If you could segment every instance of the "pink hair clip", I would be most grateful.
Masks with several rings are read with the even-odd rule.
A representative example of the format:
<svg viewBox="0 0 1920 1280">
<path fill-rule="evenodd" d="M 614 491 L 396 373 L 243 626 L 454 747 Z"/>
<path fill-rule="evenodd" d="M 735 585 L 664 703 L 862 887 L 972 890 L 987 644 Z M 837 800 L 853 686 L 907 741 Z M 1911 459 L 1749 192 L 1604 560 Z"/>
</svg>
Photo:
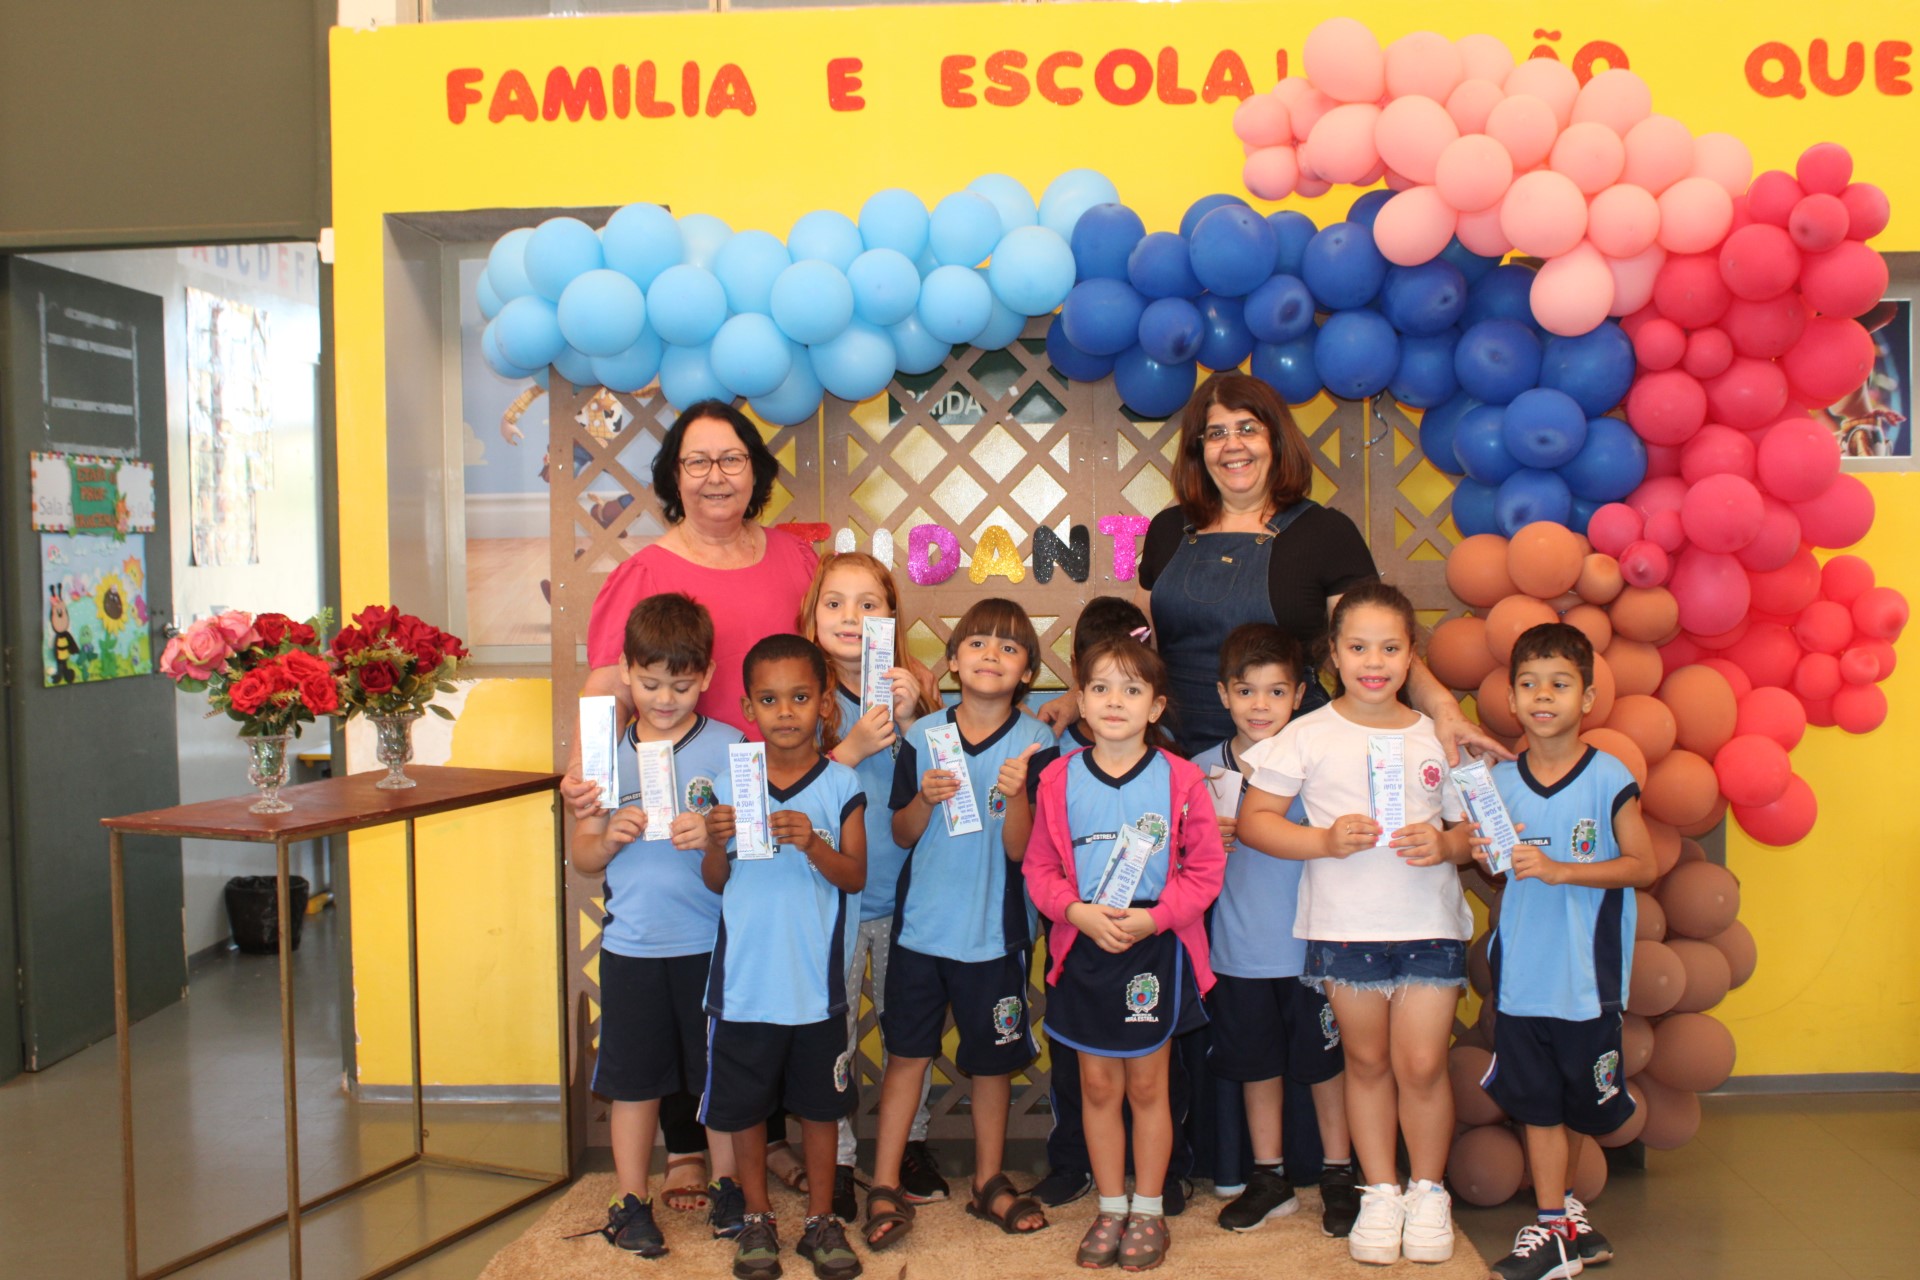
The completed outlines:
<svg viewBox="0 0 1920 1280">
<path fill-rule="evenodd" d="M 1152 634 L 1151 626 L 1143 626 L 1129 631 L 1129 637 L 1144 644 L 1149 642 Z"/>
</svg>

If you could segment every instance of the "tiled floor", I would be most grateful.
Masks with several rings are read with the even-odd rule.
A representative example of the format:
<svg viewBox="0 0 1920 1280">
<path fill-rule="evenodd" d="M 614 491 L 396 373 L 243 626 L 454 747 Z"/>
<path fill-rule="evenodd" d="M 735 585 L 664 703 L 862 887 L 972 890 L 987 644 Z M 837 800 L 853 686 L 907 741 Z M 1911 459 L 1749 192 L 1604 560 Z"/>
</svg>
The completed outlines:
<svg viewBox="0 0 1920 1280">
<path fill-rule="evenodd" d="M 1907 1233 L 1920 1218 L 1920 1093 L 1708 1098 L 1699 1138 L 1677 1152 L 1650 1152 L 1645 1172 L 1617 1171 L 1592 1212 L 1620 1252 L 1606 1273 L 1625 1280 L 1910 1279 L 1920 1273 Z M 273 960 L 235 955 L 196 968 L 191 999 L 136 1027 L 136 1133 L 140 1159 L 142 1259 L 146 1267 L 276 1212 L 284 1202 Z M 83 1280 L 121 1275 L 121 1224 L 114 1053 L 109 1041 L 47 1071 L 0 1086 L 0 1278 Z M 310 1193 L 405 1153 L 408 1129 L 406 1106 L 351 1103 L 341 1094 L 330 931 L 321 917 L 299 954 L 303 1180 Z M 397 1180 L 380 1193 L 308 1222 L 307 1277 L 345 1277 L 402 1254 L 475 1205 L 503 1203 L 527 1184 L 437 1170 Z M 429 1108 L 430 1146 L 443 1152 L 517 1164 L 540 1162 L 552 1149 L 540 1108 L 441 1105 Z M 537 1202 L 400 1273 L 409 1280 L 469 1280 L 543 1211 Z M 271 1232 L 239 1252 L 181 1274 L 201 1280 L 270 1280 L 287 1274 L 283 1238 Z M 1488 1258 L 1499 1257 L 1528 1213 L 1518 1202 L 1494 1210 L 1459 1208 L 1459 1224 Z M 1015 1146 L 1009 1164 L 1032 1165 L 1040 1153 Z M 1217 1204 L 1204 1191 L 1188 1213 L 1209 1215 Z M 953 1152 L 950 1173 L 965 1168 L 964 1151 Z M 595 1152 L 588 1167 L 608 1168 L 604 1152 Z"/>
</svg>

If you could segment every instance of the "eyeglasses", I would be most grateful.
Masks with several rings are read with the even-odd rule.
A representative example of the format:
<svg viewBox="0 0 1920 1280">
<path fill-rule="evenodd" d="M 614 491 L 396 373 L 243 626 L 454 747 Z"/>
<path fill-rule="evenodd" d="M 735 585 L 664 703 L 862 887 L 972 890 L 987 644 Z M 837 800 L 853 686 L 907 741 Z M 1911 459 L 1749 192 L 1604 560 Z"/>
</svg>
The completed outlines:
<svg viewBox="0 0 1920 1280">
<path fill-rule="evenodd" d="M 1227 441 L 1230 437 L 1245 441 L 1265 433 L 1266 429 L 1264 424 L 1256 420 L 1245 420 L 1231 425 L 1215 424 L 1207 426 L 1202 433 L 1202 439 L 1205 444 L 1218 444 Z"/>
<path fill-rule="evenodd" d="M 750 458 L 745 453 L 731 452 L 722 455 L 716 459 L 703 455 L 695 455 L 680 459 L 679 468 L 688 476 L 696 479 L 705 478 L 716 464 L 722 474 L 730 476 L 741 474 L 749 466 Z"/>
</svg>

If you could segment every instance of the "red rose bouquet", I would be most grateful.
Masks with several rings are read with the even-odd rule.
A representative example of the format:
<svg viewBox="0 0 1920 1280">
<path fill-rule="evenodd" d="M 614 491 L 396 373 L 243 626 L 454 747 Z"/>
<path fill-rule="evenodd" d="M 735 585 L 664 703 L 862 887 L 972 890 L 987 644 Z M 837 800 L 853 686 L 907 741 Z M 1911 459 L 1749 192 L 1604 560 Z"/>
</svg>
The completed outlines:
<svg viewBox="0 0 1920 1280">
<path fill-rule="evenodd" d="M 161 657 L 160 670 L 185 692 L 206 692 L 212 713 L 224 712 L 242 725 L 242 735 L 257 736 L 299 732 L 300 725 L 341 711 L 341 696 L 331 665 L 320 653 L 320 636 L 331 616 L 326 610 L 302 623 L 277 612 L 253 615 L 235 609 L 200 621 L 170 639 Z"/>
<path fill-rule="evenodd" d="M 429 709 L 446 719 L 453 716 L 441 706 L 431 704 L 436 693 L 454 693 L 453 676 L 471 656 L 460 639 L 392 606 L 370 606 L 353 615 L 352 625 L 343 626 L 330 645 L 346 713 L 374 716 L 417 714 Z"/>
</svg>

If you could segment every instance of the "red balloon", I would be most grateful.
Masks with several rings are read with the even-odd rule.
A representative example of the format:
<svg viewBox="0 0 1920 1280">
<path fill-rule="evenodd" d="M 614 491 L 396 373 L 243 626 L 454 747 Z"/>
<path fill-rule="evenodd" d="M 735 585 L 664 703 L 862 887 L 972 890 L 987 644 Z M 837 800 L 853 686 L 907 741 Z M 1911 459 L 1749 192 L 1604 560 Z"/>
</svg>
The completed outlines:
<svg viewBox="0 0 1920 1280">
<path fill-rule="evenodd" d="M 1871 492 L 1857 475 L 1847 474 L 1837 477 L 1829 487 L 1812 499 L 1796 503 L 1794 509 L 1806 542 L 1816 547 L 1835 549 L 1852 546 L 1864 537 L 1872 525 L 1875 507 Z"/>
<path fill-rule="evenodd" d="M 1709 476 L 1736 475 L 1750 481 L 1756 477 L 1756 447 L 1754 441 L 1744 432 L 1716 422 L 1708 422 L 1680 450 L 1680 475 L 1690 485 L 1696 485 Z"/>
<path fill-rule="evenodd" d="M 1707 395 L 1699 381 L 1681 370 L 1671 369 L 1643 375 L 1634 382 L 1626 401 L 1627 418 L 1638 434 L 1651 443 L 1678 445 L 1691 437 L 1706 421 Z"/>
<path fill-rule="evenodd" d="M 1801 545 L 1801 530 L 1799 522 L 1791 507 L 1770 495 L 1763 495 L 1764 518 L 1753 539 L 1735 555 L 1750 572 L 1765 572 L 1780 568 L 1789 562 Z"/>
<path fill-rule="evenodd" d="M 1796 291 L 1790 290 L 1766 301 L 1733 300 L 1718 323 L 1728 335 L 1738 355 L 1758 358 L 1777 358 L 1793 347 L 1804 331 L 1808 309 Z"/>
<path fill-rule="evenodd" d="M 1686 351 L 1687 334 L 1679 325 L 1670 320 L 1656 316 L 1645 322 L 1631 335 L 1638 363 L 1645 369 L 1657 372 L 1672 368 L 1679 363 Z"/>
<path fill-rule="evenodd" d="M 1806 606 L 1792 629 L 1802 648 L 1809 652 L 1836 655 L 1846 648 L 1853 637 L 1854 627 L 1853 617 L 1846 607 L 1832 601 L 1816 600 Z"/>
<path fill-rule="evenodd" d="M 1708 327 L 1689 334 L 1683 366 L 1686 372 L 1698 379 L 1713 378 L 1726 370 L 1731 363 L 1734 355 L 1731 341 L 1721 329 Z"/>
<path fill-rule="evenodd" d="M 1813 405 L 1831 405 L 1862 385 L 1871 371 L 1875 353 L 1874 343 L 1865 329 L 1853 319 L 1830 314 L 1810 318 L 1800 339 L 1782 359 L 1792 392 L 1801 402 Z"/>
<path fill-rule="evenodd" d="M 1784 228 L 1788 225 L 1792 211 L 1804 196 L 1804 191 L 1792 176 L 1780 170 L 1769 170 L 1758 175 L 1753 181 L 1747 193 L 1750 213 L 1756 221 L 1768 223 Z"/>
<path fill-rule="evenodd" d="M 1844 684 L 1861 685 L 1874 683 L 1879 677 L 1879 664 L 1877 655 L 1870 650 L 1860 647 L 1849 647 L 1839 657 L 1841 676 Z"/>
<path fill-rule="evenodd" d="M 1845 685 L 1832 698 L 1832 712 L 1834 723 L 1847 733 L 1858 734 L 1870 732 L 1884 722 L 1888 711 L 1888 704 L 1885 694 L 1877 685 Z"/>
<path fill-rule="evenodd" d="M 1660 511 L 1678 511 L 1683 502 L 1688 486 L 1686 482 L 1677 478 L 1666 477 L 1646 479 L 1627 496 L 1626 503 L 1646 517 Z"/>
<path fill-rule="evenodd" d="M 1829 700 L 1840 690 L 1842 683 L 1838 661 L 1833 655 L 1821 653 L 1806 653 L 1796 666 L 1792 682 L 1792 691 L 1807 704 Z"/>
<path fill-rule="evenodd" d="M 1820 568 L 1810 549 L 1801 546 L 1783 567 L 1772 571 L 1750 574 L 1752 607 L 1764 613 L 1797 617 L 1801 611 L 1817 597 L 1820 581 Z"/>
<path fill-rule="evenodd" d="M 1760 806 L 1772 803 L 1784 793 L 1792 773 L 1787 750 L 1771 737 L 1751 734 L 1736 736 L 1725 744 L 1715 758 L 1713 765 L 1722 794 L 1735 805 Z"/>
<path fill-rule="evenodd" d="M 1758 479 L 1767 492 L 1788 503 L 1804 502 L 1825 492 L 1840 472 L 1841 446 L 1830 429 L 1804 417 L 1785 419 L 1773 425 L 1758 442 L 1756 461 Z"/>
<path fill-rule="evenodd" d="M 1833 715 L 1831 699 L 1811 700 L 1803 700 L 1803 704 L 1806 709 L 1809 725 L 1815 727 L 1834 727 L 1836 723 Z"/>
<path fill-rule="evenodd" d="M 1696 659 L 1698 664 L 1719 672 L 1727 681 L 1736 699 L 1742 698 L 1753 690 L 1751 680 L 1742 668 L 1728 658 L 1718 656 Z M 1744 635 L 1744 627 L 1740 629 Z"/>
<path fill-rule="evenodd" d="M 1873 640 L 1864 642 L 1857 647 L 1874 654 L 1878 670 L 1875 682 L 1882 682 L 1893 673 L 1897 664 L 1897 656 L 1893 645 L 1885 641 Z"/>
<path fill-rule="evenodd" d="M 1737 643 L 1744 635 L 1750 624 L 1750 620 L 1743 617 L 1741 621 L 1727 631 L 1711 635 L 1688 633 L 1688 637 L 1702 652 L 1717 652 L 1725 650 Z"/>
<path fill-rule="evenodd" d="M 1640 538 L 1643 527 L 1643 517 L 1640 512 L 1623 503 L 1614 502 L 1604 505 L 1595 511 L 1589 521 L 1587 536 L 1595 551 L 1617 557 L 1629 545 Z"/>
<path fill-rule="evenodd" d="M 1715 323 L 1726 309 L 1732 295 L 1721 275 L 1717 256 L 1710 254 L 1675 255 L 1668 257 L 1655 278 L 1654 303 L 1662 316 L 1687 329 L 1698 329 Z"/>
<path fill-rule="evenodd" d="M 1839 196 L 1849 215 L 1848 238 L 1863 241 L 1870 239 L 1884 229 L 1890 217 L 1890 204 L 1884 192 L 1873 184 L 1857 182 L 1850 184 Z"/>
<path fill-rule="evenodd" d="M 1853 160 L 1846 148 L 1836 142 L 1822 142 L 1809 147 L 1801 155 L 1796 164 L 1796 177 L 1803 190 L 1810 193 L 1840 194 L 1850 182 L 1853 169 Z"/>
<path fill-rule="evenodd" d="M 1682 446 L 1677 446 L 1642 442 L 1647 458 L 1645 478 L 1650 479 L 1678 476 L 1682 474 L 1681 462 Z"/>
<path fill-rule="evenodd" d="M 1811 786 L 1801 777 L 1793 774 L 1780 798 L 1766 805 L 1745 807 L 1736 805 L 1731 808 L 1733 816 L 1750 837 L 1761 843 L 1778 847 L 1798 843 L 1811 831 L 1817 819 L 1817 803 Z"/>
<path fill-rule="evenodd" d="M 1622 577 L 1632 586 L 1647 588 L 1659 586 L 1665 583 L 1671 571 L 1671 563 L 1666 551 L 1652 541 L 1641 539 L 1629 544 L 1618 556 Z"/>
<path fill-rule="evenodd" d="M 1736 475 L 1711 475 L 1691 486 L 1681 508 L 1681 521 L 1688 540 L 1697 548 L 1711 552 L 1730 553 L 1744 547 L 1759 531 L 1764 515 L 1761 495 L 1751 482 Z"/>
<path fill-rule="evenodd" d="M 1743 638 L 1723 652 L 1746 672 L 1757 690 L 1763 687 L 1784 687 L 1790 682 L 1803 653 L 1786 626 L 1770 622 L 1752 622 Z"/>
<path fill-rule="evenodd" d="M 1881 300 L 1889 282 L 1889 270 L 1885 260 L 1877 251 L 1856 240 L 1842 240 L 1826 252 L 1808 254 L 1800 270 L 1799 291 L 1810 308 L 1827 316 L 1854 317 L 1864 313 Z"/>
<path fill-rule="evenodd" d="M 1646 538 L 1671 553 L 1677 553 L 1686 546 L 1686 534 L 1679 508 L 1656 510 L 1647 519 Z"/>
<path fill-rule="evenodd" d="M 1729 361 L 1727 368 L 1704 383 L 1711 420 L 1743 431 L 1758 428 L 1775 420 L 1786 407 L 1788 399 L 1787 379 L 1779 364 L 1770 359 L 1743 357 Z"/>
<path fill-rule="evenodd" d="M 1699 663 L 1707 651 L 1684 632 L 1659 647 L 1658 652 L 1661 665 L 1660 678 L 1682 667 Z"/>
<path fill-rule="evenodd" d="M 1847 208 L 1838 196 L 1822 193 L 1805 196 L 1795 207 L 1788 221 L 1788 230 L 1795 245 L 1805 253 L 1819 253 L 1833 248 L 1847 238 L 1849 221 Z"/>
<path fill-rule="evenodd" d="M 1851 605 L 1851 619 L 1862 635 L 1872 639 L 1890 642 L 1898 638 L 1909 618 L 1909 607 L 1903 595 L 1891 587 L 1871 587 L 1860 594 Z"/>
<path fill-rule="evenodd" d="M 1830 558 L 1821 568 L 1821 594 L 1824 598 L 1846 605 L 1851 605 L 1865 592 L 1874 586 L 1874 573 L 1870 564 L 1858 555 L 1844 554 Z"/>
<path fill-rule="evenodd" d="M 1750 585 L 1746 572 L 1732 556 L 1694 547 L 1684 552 L 1677 559 L 1671 581 L 1673 594 L 1679 603 L 1681 626 L 1697 635 L 1711 636 L 1729 631 L 1744 618 L 1750 603 Z"/>
<path fill-rule="evenodd" d="M 1805 708 L 1791 692 L 1778 687 L 1757 687 L 1740 698 L 1735 730 L 1736 737 L 1760 736 L 1775 742 L 1784 750 L 1790 751 L 1801 741 L 1806 725 Z"/>
<path fill-rule="evenodd" d="M 1757 301 L 1775 297 L 1793 285 L 1800 271 L 1800 253 L 1788 230 L 1769 222 L 1757 221 L 1729 235 L 1722 244 L 1718 256 L 1720 276 L 1734 297 Z"/>
</svg>

